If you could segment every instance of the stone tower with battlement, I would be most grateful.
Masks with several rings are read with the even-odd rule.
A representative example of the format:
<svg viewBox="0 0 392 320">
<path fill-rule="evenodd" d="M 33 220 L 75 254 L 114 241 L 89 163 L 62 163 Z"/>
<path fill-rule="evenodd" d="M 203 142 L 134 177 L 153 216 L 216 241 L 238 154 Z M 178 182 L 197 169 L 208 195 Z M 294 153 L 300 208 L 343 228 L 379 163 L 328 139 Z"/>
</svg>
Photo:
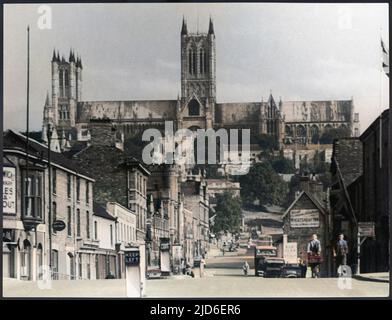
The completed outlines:
<svg viewBox="0 0 392 320">
<path fill-rule="evenodd" d="M 213 23 L 210 18 L 208 33 L 193 33 L 188 31 L 186 19 L 183 19 L 181 33 L 181 99 L 178 108 L 178 126 L 181 128 L 212 128 L 214 120 L 214 109 L 216 101 L 216 59 L 215 36 Z"/>
<path fill-rule="evenodd" d="M 76 121 L 76 114 L 77 102 L 81 100 L 82 90 L 82 62 L 80 57 L 76 57 L 72 49 L 70 51 L 68 62 L 63 56 L 60 58 L 59 52 L 53 51 L 53 55 L 51 63 L 51 75 L 52 79 L 51 86 L 51 103 L 49 103 L 49 98 L 47 97 L 44 109 L 44 125 L 50 123 L 54 125 L 59 133 L 62 131 L 68 133 L 71 129 L 75 127 Z"/>
</svg>

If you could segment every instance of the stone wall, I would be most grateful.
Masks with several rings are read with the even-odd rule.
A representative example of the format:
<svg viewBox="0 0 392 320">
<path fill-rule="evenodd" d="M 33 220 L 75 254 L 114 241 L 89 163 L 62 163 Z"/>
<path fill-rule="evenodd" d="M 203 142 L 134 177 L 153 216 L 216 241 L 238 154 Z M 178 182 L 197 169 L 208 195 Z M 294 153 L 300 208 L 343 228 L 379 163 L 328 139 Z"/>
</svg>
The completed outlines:
<svg viewBox="0 0 392 320">
<path fill-rule="evenodd" d="M 326 233 L 326 227 L 327 219 L 326 215 L 321 212 L 305 192 L 302 196 L 295 204 L 283 219 L 283 232 L 288 235 L 288 242 L 297 242 L 297 252 L 298 256 L 306 261 L 307 259 L 307 246 L 312 237 L 313 234 L 317 234 L 319 240 L 320 240 L 322 248 L 322 256 L 324 257 L 324 261 L 321 267 L 321 271 L 325 277 L 328 272 L 328 266 L 327 261 L 329 246 L 329 239 Z M 298 210 L 300 209 L 307 209 L 318 210 L 319 214 L 319 227 L 292 227 L 290 224 L 290 217 L 292 210 Z"/>
</svg>

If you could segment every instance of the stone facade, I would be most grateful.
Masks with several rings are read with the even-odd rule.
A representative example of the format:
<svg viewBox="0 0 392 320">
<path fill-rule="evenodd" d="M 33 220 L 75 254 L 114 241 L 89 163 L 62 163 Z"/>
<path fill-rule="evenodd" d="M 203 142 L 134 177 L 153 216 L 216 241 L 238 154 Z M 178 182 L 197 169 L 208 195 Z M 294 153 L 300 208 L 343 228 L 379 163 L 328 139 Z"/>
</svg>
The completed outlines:
<svg viewBox="0 0 392 320">
<path fill-rule="evenodd" d="M 327 277 L 330 273 L 329 258 L 331 249 L 329 244 L 328 217 L 328 213 L 325 208 L 325 204 L 321 201 L 322 195 L 322 185 L 314 181 L 309 181 L 308 179 L 304 179 L 301 184 L 302 191 L 296 198 L 283 215 L 283 232 L 287 237 L 287 242 L 297 242 L 297 256 L 307 262 L 307 246 L 313 234 L 316 234 L 321 243 L 321 250 L 324 260 L 320 267 L 321 275 Z M 300 219 L 294 216 L 301 215 Z"/>
<path fill-rule="evenodd" d="M 159 254 L 159 246 L 161 238 L 170 238 L 170 244 L 180 244 L 179 233 L 180 213 L 179 192 L 179 176 L 178 167 L 174 165 L 163 165 L 154 165 L 148 166 L 151 174 L 147 184 L 147 194 L 149 195 L 151 204 L 148 217 L 150 225 L 151 233 L 150 245 L 151 251 L 151 262 L 158 260 Z"/>
<path fill-rule="evenodd" d="M 187 237 L 192 234 L 192 242 L 187 244 L 188 251 L 192 251 L 192 257 L 184 257 L 188 260 L 192 260 L 195 258 L 199 258 L 209 250 L 209 201 L 208 190 L 206 182 L 202 175 L 198 174 L 193 175 L 188 175 L 186 181 L 182 182 L 181 187 L 182 196 L 183 196 L 185 214 L 188 212 L 192 212 L 192 223 L 190 223 L 190 217 L 185 215 L 186 225 L 187 226 L 186 233 Z"/>
<path fill-rule="evenodd" d="M 363 244 L 361 248 L 362 252 L 361 272 L 384 272 L 389 270 L 389 209 L 387 200 L 389 196 L 388 191 L 391 186 L 389 186 L 388 178 L 390 174 L 390 170 L 388 161 L 390 156 L 388 149 L 389 125 L 389 110 L 385 110 L 382 114 L 382 123 L 381 128 L 382 132 L 380 140 L 380 116 L 373 122 L 359 138 L 363 144 L 363 209 L 361 213 L 360 221 L 371 221 L 375 222 L 375 239 L 368 238 Z"/>
<path fill-rule="evenodd" d="M 116 136 L 117 132 L 113 126 L 110 120 L 98 120 L 92 125 L 91 134 L 91 144 L 82 150 L 71 156 L 78 164 L 82 168 L 92 176 L 96 178 L 94 189 L 94 198 L 97 203 L 103 205 L 110 201 L 114 201 L 126 208 L 135 212 L 137 216 L 137 236 L 138 240 L 144 240 L 145 236 L 147 213 L 147 178 L 150 173 L 137 159 L 128 157 L 121 148 L 116 147 Z"/>
<path fill-rule="evenodd" d="M 333 152 L 331 170 L 331 189 L 330 193 L 331 213 L 331 243 L 333 244 L 337 241 L 339 232 L 345 234 L 345 239 L 348 243 L 349 249 L 347 264 L 354 268 L 357 263 L 357 222 L 360 218 L 362 209 L 360 203 L 363 196 L 361 183 L 363 170 L 363 150 L 361 141 L 357 138 L 347 138 L 335 140 L 333 146 Z M 333 269 L 336 270 L 336 264 Z"/>
<path fill-rule="evenodd" d="M 51 152 L 51 182 L 49 178 L 47 147 L 29 138 L 29 157 L 28 172 L 30 181 L 34 181 L 34 188 L 28 190 L 30 201 L 29 209 L 27 212 L 23 199 L 27 193 L 22 182 L 26 173 L 26 159 L 24 150 L 26 142 L 25 136 L 9 131 L 4 135 L 4 154 L 3 163 L 6 167 L 15 169 L 16 204 L 14 213 L 4 214 L 3 219 L 3 235 L 4 247 L 3 256 L 5 263 L 3 276 L 24 280 L 35 280 L 42 279 L 45 266 L 49 266 L 49 205 L 51 204 L 52 221 L 61 220 L 65 222 L 66 228 L 60 232 L 52 230 L 51 241 L 52 270 L 54 279 L 86 279 L 90 275 L 89 267 L 92 262 L 90 253 L 95 249 L 91 234 L 93 207 L 93 186 L 94 180 L 90 177 L 74 163 L 60 154 Z M 49 201 L 49 185 L 51 189 L 51 201 Z M 86 246 L 91 246 L 86 250 Z"/>
<path fill-rule="evenodd" d="M 51 123 L 56 127 L 62 150 L 75 140 L 88 141 L 91 136 L 90 119 L 110 118 L 125 138 L 129 137 L 148 128 L 164 129 L 164 121 L 169 120 L 175 122 L 175 130 L 181 128 L 197 129 L 220 128 L 250 129 L 252 135 L 267 134 L 275 137 L 279 143 L 312 144 L 314 136 L 319 136 L 326 130 L 332 128 L 348 128 L 352 134 L 359 135 L 358 114 L 354 113 L 353 100 L 325 101 L 280 101 L 276 103 L 272 95 L 265 101 L 261 98 L 256 102 L 222 103 L 217 102 L 216 87 L 216 41 L 213 22 L 210 20 L 208 32 L 193 33 L 188 30 L 187 23 L 183 20 L 181 32 L 181 96 L 171 100 L 105 101 L 83 101 L 81 97 L 82 65 L 80 57 L 76 59 L 72 50 L 68 62 L 55 53 L 52 60 L 52 88 L 51 101 L 47 98 L 44 107 L 43 133 L 45 136 L 46 124 Z"/>
</svg>

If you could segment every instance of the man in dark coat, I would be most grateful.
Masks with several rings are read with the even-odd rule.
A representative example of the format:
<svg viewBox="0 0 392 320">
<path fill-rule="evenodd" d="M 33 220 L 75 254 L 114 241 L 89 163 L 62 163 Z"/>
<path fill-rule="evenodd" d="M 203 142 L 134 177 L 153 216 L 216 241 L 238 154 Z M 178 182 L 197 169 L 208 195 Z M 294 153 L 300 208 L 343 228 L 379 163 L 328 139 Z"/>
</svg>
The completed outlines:
<svg viewBox="0 0 392 320">
<path fill-rule="evenodd" d="M 341 232 L 341 234 L 339 234 L 339 238 L 337 242 L 334 250 L 334 254 L 336 261 L 336 266 L 339 273 L 339 267 L 342 266 L 346 266 L 347 264 L 348 245 L 346 240 L 344 240 L 344 236 Z"/>
</svg>

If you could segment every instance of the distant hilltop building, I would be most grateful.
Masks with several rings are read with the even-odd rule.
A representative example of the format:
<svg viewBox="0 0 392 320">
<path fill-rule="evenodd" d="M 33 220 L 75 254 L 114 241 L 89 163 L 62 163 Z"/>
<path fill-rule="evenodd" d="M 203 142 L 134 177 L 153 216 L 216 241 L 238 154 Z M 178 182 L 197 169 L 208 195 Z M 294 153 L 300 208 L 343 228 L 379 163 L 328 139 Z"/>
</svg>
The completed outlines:
<svg viewBox="0 0 392 320">
<path fill-rule="evenodd" d="M 245 102 L 218 103 L 216 95 L 216 41 L 213 22 L 210 18 L 208 33 L 192 33 L 188 31 L 187 24 L 183 18 L 181 33 L 181 95 L 172 100 L 87 101 L 82 100 L 82 59 L 71 50 L 67 60 L 54 51 L 52 61 L 52 82 L 51 95 L 46 98 L 43 116 L 43 139 L 46 140 L 46 128 L 48 123 L 53 124 L 56 130 L 55 135 L 61 150 L 65 150 L 77 141 L 90 141 L 90 119 L 110 119 L 117 130 L 119 139 L 126 138 L 151 127 L 163 130 L 165 121 L 174 121 L 175 129 L 184 128 L 194 129 L 223 128 L 250 128 L 252 135 L 265 134 L 275 137 L 280 144 L 296 142 L 303 144 L 314 143 L 314 137 L 320 137 L 327 129 L 347 129 L 351 136 L 359 136 L 358 114 L 354 112 L 353 100 L 323 101 L 275 101 L 271 93 L 267 101 Z"/>
</svg>

